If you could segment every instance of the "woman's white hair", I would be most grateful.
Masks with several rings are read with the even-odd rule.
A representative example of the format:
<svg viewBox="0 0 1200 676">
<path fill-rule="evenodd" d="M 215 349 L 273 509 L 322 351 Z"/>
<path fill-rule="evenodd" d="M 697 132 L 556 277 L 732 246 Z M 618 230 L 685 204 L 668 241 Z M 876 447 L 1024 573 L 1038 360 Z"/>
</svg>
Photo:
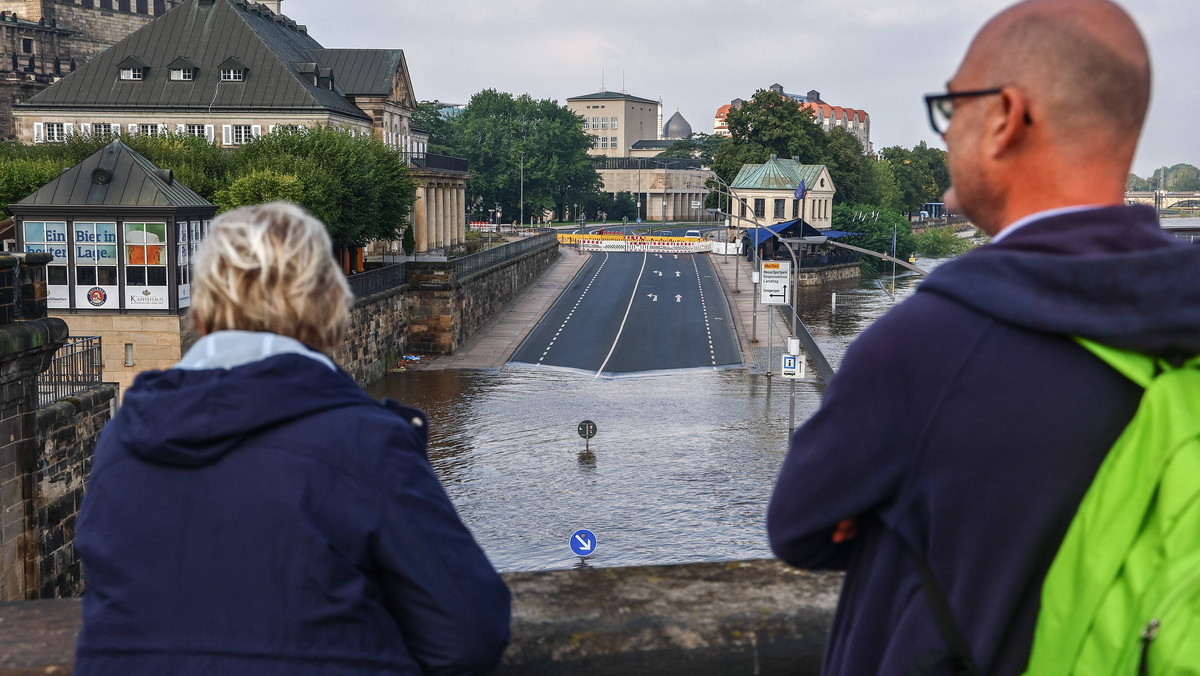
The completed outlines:
<svg viewBox="0 0 1200 676">
<path fill-rule="evenodd" d="M 217 217 L 198 253 L 192 285 L 191 323 L 202 335 L 224 329 L 271 332 L 295 338 L 312 348 L 328 354 L 340 345 L 349 322 L 349 311 L 354 298 L 345 277 L 333 258 L 331 241 L 324 224 L 299 207 L 286 201 L 236 208 Z"/>
</svg>

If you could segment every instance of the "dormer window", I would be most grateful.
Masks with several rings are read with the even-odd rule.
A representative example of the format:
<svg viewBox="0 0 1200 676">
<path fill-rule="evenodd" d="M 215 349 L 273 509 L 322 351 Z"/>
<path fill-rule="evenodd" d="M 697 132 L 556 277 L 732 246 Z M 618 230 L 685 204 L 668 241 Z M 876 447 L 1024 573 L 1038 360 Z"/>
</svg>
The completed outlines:
<svg viewBox="0 0 1200 676">
<path fill-rule="evenodd" d="M 249 68 L 236 57 L 230 57 L 219 65 L 220 79 L 223 82 L 241 82 L 245 80 L 248 73 Z"/>
<path fill-rule="evenodd" d="M 141 81 L 145 78 L 146 72 L 150 67 L 146 63 L 136 56 L 130 55 L 116 65 L 119 71 L 119 79 L 122 81 Z"/>
<path fill-rule="evenodd" d="M 189 82 L 194 80 L 197 68 L 191 61 L 181 55 L 168 65 L 170 72 L 170 80 L 177 81 Z"/>
</svg>

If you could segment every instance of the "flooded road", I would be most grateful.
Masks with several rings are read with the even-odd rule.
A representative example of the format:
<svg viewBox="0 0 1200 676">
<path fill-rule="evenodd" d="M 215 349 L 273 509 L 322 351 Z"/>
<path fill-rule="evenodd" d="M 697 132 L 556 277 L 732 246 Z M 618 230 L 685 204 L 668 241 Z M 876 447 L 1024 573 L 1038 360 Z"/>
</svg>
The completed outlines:
<svg viewBox="0 0 1200 676">
<path fill-rule="evenodd" d="M 597 535 L 598 545 L 591 566 L 659 564 L 770 557 L 765 530 L 765 508 L 788 443 L 788 383 L 739 368 L 683 370 L 594 379 L 594 373 L 514 364 L 495 371 L 413 371 L 391 374 L 368 389 L 376 397 L 387 396 L 424 409 L 431 419 L 430 458 L 456 508 L 494 564 L 501 571 L 567 568 L 579 562 L 567 545 L 572 532 L 584 527 Z M 873 280 L 855 280 L 802 290 L 798 312 L 836 369 L 849 342 L 894 302 Z M 797 386 L 797 425 L 815 411 L 820 401 L 820 387 L 811 381 Z M 594 421 L 599 428 L 587 454 L 575 428 L 584 418 Z M 909 276 L 896 279 L 897 302 L 911 294 L 919 278 Z M 938 262 L 918 260 L 927 270 Z M 836 311 L 830 303 L 837 292 Z"/>
</svg>

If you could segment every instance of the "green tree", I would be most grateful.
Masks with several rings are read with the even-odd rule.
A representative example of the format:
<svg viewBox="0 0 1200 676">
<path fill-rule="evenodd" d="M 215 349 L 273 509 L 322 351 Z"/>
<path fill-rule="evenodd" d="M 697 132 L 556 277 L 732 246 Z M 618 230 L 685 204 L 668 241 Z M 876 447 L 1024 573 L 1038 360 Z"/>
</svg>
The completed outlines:
<svg viewBox="0 0 1200 676">
<path fill-rule="evenodd" d="M 0 163 L 0 219 L 6 219 L 11 215 L 7 209 L 8 205 L 22 200 L 58 176 L 71 165 L 63 166 L 62 161 L 46 158 L 9 158 Z"/>
<path fill-rule="evenodd" d="M 280 200 L 284 200 L 299 203 L 303 201 L 304 187 L 300 180 L 293 174 L 283 174 L 267 169 L 254 169 L 233 181 L 226 187 L 216 192 L 214 203 L 223 211 L 246 205 L 251 205 Z"/>
<path fill-rule="evenodd" d="M 960 255 L 973 247 L 971 241 L 960 237 L 951 228 L 931 227 L 923 232 L 914 236 L 916 251 L 923 256 L 935 258 Z"/>
<path fill-rule="evenodd" d="M 729 140 L 718 147 L 711 167 L 727 183 L 733 180 L 744 163 L 765 163 L 772 154 L 782 158 L 797 157 L 802 164 L 820 164 L 825 156 L 827 140 L 819 125 L 815 122 L 812 111 L 801 107 L 794 101 L 769 90 L 759 90 L 752 100 L 730 111 L 726 119 L 730 135 Z"/>
<path fill-rule="evenodd" d="M 1166 184 L 1169 191 L 1187 192 L 1200 191 L 1200 169 L 1190 164 L 1177 164 L 1170 168 L 1167 175 L 1168 177 Z"/>
<path fill-rule="evenodd" d="M 480 205 L 484 210 L 499 202 L 506 220 L 516 220 L 520 205 L 522 170 L 524 177 L 524 213 L 527 217 L 548 210 L 562 211 L 567 205 L 595 199 L 602 184 L 588 153 L 592 141 L 582 129 L 582 118 L 550 99 L 535 100 L 528 95 L 515 96 L 489 88 L 474 95 L 463 112 L 450 122 L 453 154 L 467 159 L 474 178 L 467 185 L 468 202 Z"/>
<path fill-rule="evenodd" d="M 449 118 L 443 115 L 444 105 L 436 101 L 420 102 L 413 114 L 411 124 L 414 129 L 424 131 L 429 134 L 428 148 L 430 152 L 441 154 L 452 154 L 452 124 Z"/>
<path fill-rule="evenodd" d="M 904 212 L 910 214 L 919 210 L 920 205 L 927 202 L 940 202 L 944 193 L 950 186 L 948 170 L 945 159 L 945 152 L 939 149 L 929 147 L 923 142 L 909 150 L 899 146 L 885 148 L 882 152 L 884 159 L 888 161 L 900 193 L 900 197 Z"/>
<path fill-rule="evenodd" d="M 699 159 L 704 166 L 712 166 L 716 155 L 724 144 L 732 142 L 728 137 L 701 133 L 693 133 L 687 138 L 674 141 L 667 149 L 655 156 L 661 158 L 684 158 Z"/>
<path fill-rule="evenodd" d="M 1126 190 L 1130 192 L 1136 192 L 1149 191 L 1153 189 L 1153 187 L 1150 180 L 1142 178 L 1131 172 L 1128 177 Z"/>
<path fill-rule="evenodd" d="M 871 179 L 874 197 L 866 200 L 897 212 L 903 212 L 904 206 L 899 188 L 892 172 L 891 164 L 885 160 L 869 161 L 871 175 Z"/>
<path fill-rule="evenodd" d="M 860 233 L 843 239 L 847 243 L 880 253 L 891 254 L 893 231 L 896 237 L 896 258 L 907 259 L 916 248 L 910 222 L 901 214 L 890 209 L 874 205 L 859 205 L 855 206 L 835 205 L 832 214 L 832 225 L 834 229 L 850 232 Z M 882 259 L 864 255 L 863 260 L 863 272 L 872 273 L 882 269 Z"/>
<path fill-rule="evenodd" d="M 838 200 L 844 204 L 875 203 L 879 201 L 879 190 L 875 183 L 875 177 L 869 165 L 871 161 L 864 154 L 861 142 L 851 133 L 840 127 L 834 127 L 827 133 L 825 150 L 822 159 L 836 188 Z"/>
</svg>

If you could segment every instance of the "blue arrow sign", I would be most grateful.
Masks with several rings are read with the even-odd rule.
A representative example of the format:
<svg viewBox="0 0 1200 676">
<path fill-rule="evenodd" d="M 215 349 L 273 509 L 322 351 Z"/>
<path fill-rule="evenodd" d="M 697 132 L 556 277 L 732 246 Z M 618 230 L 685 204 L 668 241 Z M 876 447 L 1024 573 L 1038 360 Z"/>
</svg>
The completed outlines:
<svg viewBox="0 0 1200 676">
<path fill-rule="evenodd" d="M 572 536 L 570 543 L 571 548 L 574 553 L 579 556 L 587 556 L 593 554 L 596 548 L 597 540 L 593 533 L 584 529 L 576 531 Z"/>
</svg>

